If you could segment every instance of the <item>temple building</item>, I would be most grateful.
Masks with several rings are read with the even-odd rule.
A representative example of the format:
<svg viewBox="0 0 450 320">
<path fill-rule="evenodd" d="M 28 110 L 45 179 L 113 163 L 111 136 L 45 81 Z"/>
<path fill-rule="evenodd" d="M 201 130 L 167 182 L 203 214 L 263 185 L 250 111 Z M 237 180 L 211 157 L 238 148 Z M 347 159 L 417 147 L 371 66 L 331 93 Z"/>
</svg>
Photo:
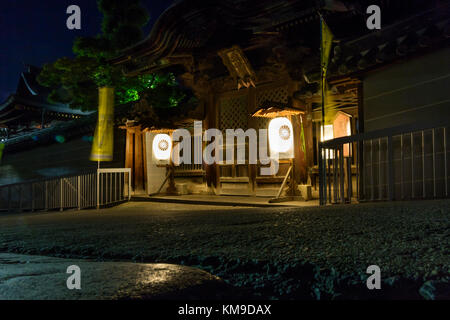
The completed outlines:
<svg viewBox="0 0 450 320">
<path fill-rule="evenodd" d="M 110 63 L 122 66 L 124 73 L 130 76 L 158 72 L 173 72 L 184 86 L 191 88 L 199 100 L 197 119 L 202 120 L 202 128 L 232 129 L 267 129 L 272 119 L 286 117 L 292 126 L 292 156 L 280 161 L 278 173 L 269 176 L 260 174 L 261 163 L 182 164 L 167 174 L 166 167 L 154 164 L 152 142 L 158 134 L 165 133 L 169 135 L 180 125 L 194 133 L 193 119 L 162 126 L 146 127 L 136 122 L 127 123 L 126 166 L 132 168 L 141 189 L 150 195 L 159 192 L 167 177 L 171 177 L 170 190 L 180 193 L 206 192 L 221 195 L 249 195 L 278 197 L 281 191 L 289 196 L 320 197 L 322 203 L 413 198 L 448 197 L 448 121 L 450 117 L 450 103 L 448 87 L 450 49 L 449 1 L 265 1 L 224 0 L 219 2 L 183 0 L 176 3 L 160 16 L 147 39 L 125 51 Z M 321 18 L 325 21 L 333 36 L 326 86 L 322 91 L 320 64 Z M 365 9 L 372 4 L 380 5 L 382 17 L 382 29 L 369 30 L 366 23 L 369 16 Z M 425 150 L 428 145 L 433 145 L 433 151 Z M 420 152 L 416 159 L 412 151 Z M 249 146 L 247 141 L 245 147 L 247 155 Z"/>
<path fill-rule="evenodd" d="M 48 102 L 49 88 L 42 86 L 35 80 L 41 70 L 33 66 L 26 66 L 26 70 L 21 73 L 16 92 L 0 105 L 0 129 L 1 143 L 5 145 L 0 162 L 0 186 L 33 180 L 62 176 L 96 170 L 97 164 L 89 160 L 93 135 L 97 119 L 97 113 L 83 111 L 72 109 L 67 105 Z M 116 146 L 115 161 L 106 164 L 114 167 L 123 166 L 123 152 L 122 147 L 124 143 L 121 137 L 122 130 L 118 130 L 116 137 Z M 120 114 L 120 107 L 117 112 Z"/>
<path fill-rule="evenodd" d="M 0 133 L 3 141 L 12 138 L 38 131 L 45 128 L 49 128 L 59 123 L 81 118 L 89 113 L 78 110 L 72 109 L 67 105 L 63 104 L 50 103 L 48 100 L 50 89 L 40 85 L 36 79 L 41 69 L 27 64 L 25 71 L 20 74 L 16 92 L 8 97 L 4 102 L 0 104 Z"/>
<path fill-rule="evenodd" d="M 130 168 L 132 189 L 135 195 L 178 194 L 242 195 L 267 197 L 271 201 L 320 199 L 321 204 L 352 202 L 441 198 L 449 196 L 449 167 L 450 97 L 448 86 L 450 71 L 450 0 L 373 1 L 235 0 L 208 1 L 181 0 L 169 7 L 157 20 L 147 38 L 109 61 L 129 77 L 153 73 L 173 74 L 183 89 L 188 89 L 195 95 L 194 104 L 154 109 L 143 92 L 139 101 L 115 107 L 114 153 L 112 162 L 101 163 L 104 168 Z M 0 106 L 0 127 L 7 128 L 8 136 L 0 169 L 0 186 L 26 180 L 95 172 L 98 164 L 89 160 L 97 113 L 87 115 L 47 101 L 47 91 L 34 81 L 37 70 L 30 67 L 21 77 L 17 92 Z M 264 161 L 251 161 L 249 154 L 256 146 L 247 139 L 233 143 L 233 161 L 218 160 L 212 163 L 195 159 L 195 152 L 208 152 L 207 129 L 216 129 L 223 134 L 223 141 L 216 142 L 224 156 L 227 152 L 226 129 L 256 133 L 258 155 L 281 155 L 278 170 L 262 173 L 270 166 Z M 179 145 L 173 139 L 176 128 L 190 132 L 192 162 L 175 164 L 167 155 Z M 326 24 L 332 37 L 326 81 L 322 82 L 321 61 L 321 29 Z M 368 5 L 378 5 L 381 10 L 381 29 L 368 29 Z M 238 150 L 245 150 L 245 158 L 241 158 Z"/>
</svg>

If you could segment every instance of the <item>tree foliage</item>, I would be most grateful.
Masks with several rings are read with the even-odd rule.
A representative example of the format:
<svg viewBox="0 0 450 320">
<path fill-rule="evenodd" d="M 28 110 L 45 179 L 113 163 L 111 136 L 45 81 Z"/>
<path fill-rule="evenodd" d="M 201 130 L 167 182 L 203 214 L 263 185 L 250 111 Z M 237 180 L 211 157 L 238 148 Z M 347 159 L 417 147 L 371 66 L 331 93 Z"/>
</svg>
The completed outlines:
<svg viewBox="0 0 450 320">
<path fill-rule="evenodd" d="M 116 103 L 121 104 L 138 100 L 142 92 L 147 92 L 146 96 L 150 99 L 149 103 L 156 107 L 166 107 L 175 106 L 186 99 L 185 93 L 179 89 L 173 75 L 169 74 L 165 75 L 154 74 L 125 77 L 119 66 L 113 66 L 107 63 L 108 59 L 118 55 L 120 51 L 138 42 L 144 38 L 142 29 L 148 22 L 149 16 L 145 8 L 141 6 L 140 0 L 98 0 L 98 7 L 103 16 L 101 33 L 94 37 L 80 37 L 75 40 L 73 46 L 74 58 L 63 57 L 52 63 L 44 65 L 38 79 L 41 84 L 53 89 L 48 97 L 51 102 L 68 103 L 71 108 L 85 110 L 96 110 L 98 103 L 98 87 L 105 86 L 113 86 L 115 89 Z"/>
</svg>

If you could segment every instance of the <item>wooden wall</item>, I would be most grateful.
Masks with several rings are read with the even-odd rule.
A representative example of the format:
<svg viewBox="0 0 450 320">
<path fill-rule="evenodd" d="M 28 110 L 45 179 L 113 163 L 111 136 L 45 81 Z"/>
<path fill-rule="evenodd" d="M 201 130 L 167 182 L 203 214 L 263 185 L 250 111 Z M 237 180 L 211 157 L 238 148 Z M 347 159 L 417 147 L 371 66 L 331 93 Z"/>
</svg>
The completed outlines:
<svg viewBox="0 0 450 320">
<path fill-rule="evenodd" d="M 450 47 L 439 51 L 435 52 L 394 65 L 368 75 L 363 79 L 364 101 L 364 127 L 366 132 L 386 128 L 409 124 L 421 121 L 431 122 L 442 117 L 450 117 L 450 93 L 449 89 L 450 77 Z"/>
</svg>

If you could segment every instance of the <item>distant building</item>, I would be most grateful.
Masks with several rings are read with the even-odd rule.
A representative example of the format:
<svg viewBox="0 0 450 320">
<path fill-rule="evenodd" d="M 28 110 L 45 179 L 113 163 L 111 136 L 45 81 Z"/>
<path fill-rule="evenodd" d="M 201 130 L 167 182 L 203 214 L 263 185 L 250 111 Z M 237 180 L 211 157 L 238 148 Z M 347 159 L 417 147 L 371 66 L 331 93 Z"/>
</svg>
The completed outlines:
<svg viewBox="0 0 450 320">
<path fill-rule="evenodd" d="M 0 164 L 0 186 L 20 182 L 95 171 L 98 164 L 89 160 L 94 132 L 97 120 L 97 112 L 84 112 L 72 109 L 68 105 L 50 103 L 47 99 L 50 89 L 37 84 L 36 77 L 40 71 L 38 67 L 28 66 L 26 71 L 21 74 L 16 92 L 0 105 L 0 131 L 5 147 Z M 124 151 L 123 130 L 116 129 L 114 161 L 103 164 L 102 167 L 122 167 Z M 121 110 L 118 106 L 115 111 Z"/>
<path fill-rule="evenodd" d="M 10 95 L 4 102 L 0 104 L 0 135 L 2 140 L 4 140 L 35 132 L 42 129 L 51 127 L 59 123 L 81 118 L 90 113 L 72 109 L 67 104 L 51 103 L 47 100 L 50 92 L 50 88 L 42 86 L 37 82 L 36 78 L 40 72 L 40 68 L 28 65 L 25 71 L 21 73 L 17 87 L 16 92 Z"/>
</svg>

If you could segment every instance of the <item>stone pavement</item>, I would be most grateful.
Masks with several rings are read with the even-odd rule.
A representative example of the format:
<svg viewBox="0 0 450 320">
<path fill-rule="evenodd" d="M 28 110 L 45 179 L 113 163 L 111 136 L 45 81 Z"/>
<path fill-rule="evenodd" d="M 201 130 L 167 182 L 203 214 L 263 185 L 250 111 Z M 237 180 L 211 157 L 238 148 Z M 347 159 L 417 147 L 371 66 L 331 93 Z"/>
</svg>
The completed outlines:
<svg viewBox="0 0 450 320">
<path fill-rule="evenodd" d="M 191 267 L 168 264 L 150 264 L 123 262 L 97 262 L 86 260 L 63 259 L 50 257 L 0 253 L 0 300 L 45 300 L 62 299 L 66 300 L 117 299 L 206 299 L 221 298 L 221 294 L 227 291 L 228 287 L 221 279 L 201 270 Z M 72 276 L 73 272 L 67 274 L 67 268 L 72 265 L 77 265 L 81 271 L 81 290 L 74 289 L 69 290 L 67 286 L 67 279 Z"/>
</svg>

